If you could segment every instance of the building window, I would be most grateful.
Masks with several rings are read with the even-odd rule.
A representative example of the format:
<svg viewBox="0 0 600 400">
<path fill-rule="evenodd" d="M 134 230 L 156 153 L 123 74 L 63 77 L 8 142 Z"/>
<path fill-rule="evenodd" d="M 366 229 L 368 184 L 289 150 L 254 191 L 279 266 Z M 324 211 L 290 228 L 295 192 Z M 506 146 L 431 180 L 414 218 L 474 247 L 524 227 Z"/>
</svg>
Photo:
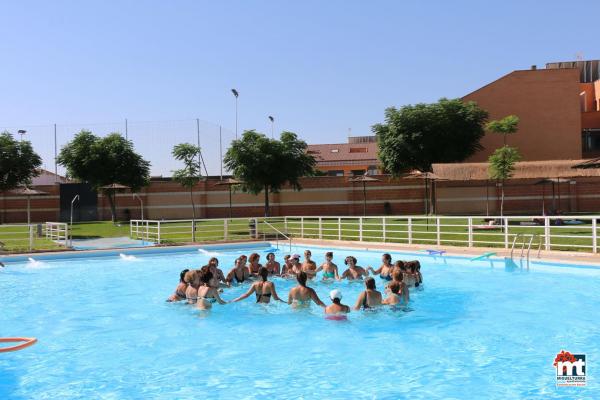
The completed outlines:
<svg viewBox="0 0 600 400">
<path fill-rule="evenodd" d="M 358 170 L 351 170 L 351 174 L 354 176 L 364 175 L 366 171 L 364 169 L 360 169 Z"/>
<path fill-rule="evenodd" d="M 327 171 L 327 176 L 344 176 L 344 171 L 342 170 L 331 170 Z"/>
<path fill-rule="evenodd" d="M 600 151 L 600 129 L 587 129 L 582 132 L 582 142 L 583 152 L 596 152 Z"/>
<path fill-rule="evenodd" d="M 331 149 L 331 153 L 338 153 L 339 151 L 339 149 Z"/>
<path fill-rule="evenodd" d="M 367 174 L 370 175 L 377 175 L 378 173 L 378 169 L 376 165 L 369 165 L 367 170 Z"/>
<path fill-rule="evenodd" d="M 366 153 L 368 152 L 368 148 L 366 147 L 351 147 L 349 150 L 350 153 Z"/>
</svg>

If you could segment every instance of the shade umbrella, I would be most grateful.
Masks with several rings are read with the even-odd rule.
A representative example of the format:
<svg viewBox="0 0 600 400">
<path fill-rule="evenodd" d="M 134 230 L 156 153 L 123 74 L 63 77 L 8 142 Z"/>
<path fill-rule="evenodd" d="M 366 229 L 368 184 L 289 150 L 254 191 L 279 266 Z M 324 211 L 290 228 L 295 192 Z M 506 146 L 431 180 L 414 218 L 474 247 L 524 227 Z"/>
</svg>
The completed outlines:
<svg viewBox="0 0 600 400">
<path fill-rule="evenodd" d="M 380 181 L 380 179 L 374 178 L 365 174 L 364 175 L 360 175 L 349 179 L 350 182 L 362 182 L 363 188 L 363 215 L 366 216 L 366 207 L 367 203 L 366 194 L 366 183 L 369 182 L 376 182 Z"/>
<path fill-rule="evenodd" d="M 425 214 L 428 215 L 430 214 L 430 209 L 429 205 L 430 201 L 430 194 L 428 190 L 429 182 L 430 181 L 434 182 L 438 180 L 447 180 L 443 178 L 436 174 L 431 172 L 425 172 L 417 170 L 413 170 L 404 176 L 405 178 L 416 179 L 422 179 L 425 184 Z"/>
<path fill-rule="evenodd" d="M 17 194 L 20 195 L 25 195 L 27 198 L 27 222 L 28 226 L 31 222 L 30 217 L 30 197 L 32 196 L 43 195 L 47 195 L 48 193 L 46 192 L 33 189 L 26 187 L 21 187 L 23 188 L 18 188 L 11 191 L 11 193 Z"/>
<path fill-rule="evenodd" d="M 231 220 L 232 216 L 232 186 L 237 185 L 243 184 L 243 181 L 238 180 L 233 178 L 227 178 L 229 179 L 222 180 L 215 185 L 219 186 L 228 186 L 229 194 L 229 217 Z"/>
<path fill-rule="evenodd" d="M 130 189 L 130 187 L 119 183 L 113 183 L 103 186 L 99 187 L 108 192 L 109 192 L 109 196 L 118 190 Z M 113 205 L 115 210 L 115 214 L 116 214 L 116 195 L 113 199 Z M 116 222 L 116 215 L 111 214 L 111 218 L 113 223 Z"/>
</svg>

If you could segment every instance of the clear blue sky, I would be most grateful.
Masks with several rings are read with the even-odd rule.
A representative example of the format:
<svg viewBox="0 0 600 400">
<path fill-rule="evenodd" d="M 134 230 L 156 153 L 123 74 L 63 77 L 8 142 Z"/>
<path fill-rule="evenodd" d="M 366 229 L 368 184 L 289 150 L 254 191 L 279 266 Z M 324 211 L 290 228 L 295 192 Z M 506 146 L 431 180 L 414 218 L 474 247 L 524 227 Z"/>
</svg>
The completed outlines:
<svg viewBox="0 0 600 400">
<path fill-rule="evenodd" d="M 276 118 L 276 130 L 292 130 L 310 143 L 345 141 L 350 127 L 354 135 L 369 134 L 371 124 L 381 121 L 385 107 L 418 102 L 430 102 L 442 97 L 459 97 L 515 69 L 524 69 L 551 61 L 574 60 L 579 52 L 586 59 L 600 59 L 598 28 L 594 23 L 600 13 L 600 2 L 586 1 L 293 1 L 22 1 L 4 2 L 0 7 L 0 127 L 29 127 L 30 138 L 43 154 L 50 170 L 53 146 L 48 129 L 35 129 L 35 125 L 68 124 L 72 131 L 86 123 L 101 123 L 96 131 L 122 129 L 121 121 L 191 120 L 162 127 L 158 123 L 147 129 L 146 138 L 167 155 L 172 143 L 180 139 L 178 131 L 186 130 L 181 140 L 194 137 L 193 117 L 234 129 L 234 102 L 230 89 L 234 87 L 240 91 L 239 110 L 240 128 L 270 132 L 268 114 Z M 210 172 L 218 171 L 218 150 L 215 129 L 202 129 Z M 155 174 L 176 167 L 163 160 L 153 160 Z M 63 143 L 70 132 L 66 127 L 60 133 Z M 167 131 L 170 140 L 156 138 Z M 109 128 L 108 122 L 115 122 L 116 129 Z"/>
</svg>

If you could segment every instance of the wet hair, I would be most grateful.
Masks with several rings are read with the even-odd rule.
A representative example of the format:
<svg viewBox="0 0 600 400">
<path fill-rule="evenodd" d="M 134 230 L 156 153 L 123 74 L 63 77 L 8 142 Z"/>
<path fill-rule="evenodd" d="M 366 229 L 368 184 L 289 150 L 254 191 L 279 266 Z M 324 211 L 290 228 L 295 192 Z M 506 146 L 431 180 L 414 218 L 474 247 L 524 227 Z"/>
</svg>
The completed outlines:
<svg viewBox="0 0 600 400">
<path fill-rule="evenodd" d="M 186 283 L 184 277 L 185 279 L 185 275 L 189 272 L 189 269 L 185 269 L 180 272 L 180 283 Z"/>
<path fill-rule="evenodd" d="M 392 282 L 389 286 L 390 289 L 392 293 L 397 294 L 399 293 L 400 289 L 400 284 L 397 282 Z"/>
<path fill-rule="evenodd" d="M 341 301 L 340 299 L 336 297 L 337 298 L 332 299 L 332 302 L 335 304 L 340 305 Z"/>
<path fill-rule="evenodd" d="M 300 285 L 302 286 L 306 286 L 307 278 L 307 274 L 303 271 L 302 271 L 296 275 L 297 280 Z"/>
<path fill-rule="evenodd" d="M 249 257 L 248 259 L 250 263 L 253 263 L 254 261 L 259 259 L 260 257 L 261 256 L 257 253 L 252 253 Z"/>
<path fill-rule="evenodd" d="M 384 259 L 391 263 L 392 259 L 391 255 L 388 253 L 384 253 L 382 256 Z"/>
<path fill-rule="evenodd" d="M 262 266 L 264 267 L 260 267 L 258 273 L 261 277 L 264 283 L 265 281 L 266 283 L 269 273 L 266 267 Z"/>
<path fill-rule="evenodd" d="M 269 252 L 266 256 L 266 257 L 268 261 L 270 257 L 273 256 L 273 260 L 275 258 L 275 254 L 271 252 Z"/>
<path fill-rule="evenodd" d="M 325 256 L 331 258 L 333 258 L 333 252 L 329 251 L 330 252 L 326 252 Z"/>
<path fill-rule="evenodd" d="M 416 271 L 420 271 L 421 266 L 419 261 L 417 261 L 419 260 L 415 261 L 415 267 Z"/>
<path fill-rule="evenodd" d="M 369 277 L 365 279 L 365 284 L 367 289 L 375 290 L 376 288 L 375 279 L 371 277 Z"/>
<path fill-rule="evenodd" d="M 392 273 L 393 280 L 398 281 L 403 281 L 403 274 L 402 270 L 396 270 L 398 269 L 394 270 L 393 275 Z"/>
<path fill-rule="evenodd" d="M 203 266 L 205 267 L 202 267 L 199 273 L 200 281 L 205 284 L 208 284 L 213 277 L 213 275 L 212 273 L 207 266 Z"/>
<path fill-rule="evenodd" d="M 404 267 L 404 262 L 402 260 L 398 260 L 394 263 L 394 267 L 396 267 L 400 269 L 403 269 Z"/>
<path fill-rule="evenodd" d="M 312 252 L 311 251 L 307 249 L 307 250 L 304 251 L 305 256 L 306 254 L 311 255 L 312 255 Z"/>
<path fill-rule="evenodd" d="M 348 259 L 352 259 L 354 264 L 356 265 L 357 261 L 357 259 L 353 256 L 350 256 L 346 257 L 344 261 L 345 265 L 348 265 Z"/>
<path fill-rule="evenodd" d="M 411 261 L 409 267 L 411 272 L 414 273 L 416 272 L 417 265 L 417 261 Z"/>
<path fill-rule="evenodd" d="M 286 262 L 289 258 L 290 259 L 291 256 L 292 255 L 288 254 L 283 257 L 285 261 L 286 259 Z"/>
<path fill-rule="evenodd" d="M 184 274 L 184 282 L 190 284 L 192 284 L 196 279 L 198 272 L 195 270 L 190 270 Z"/>
<path fill-rule="evenodd" d="M 213 261 L 216 261 L 217 266 L 219 264 L 219 260 L 215 257 L 211 257 L 208 262 L 209 266 Z"/>
</svg>

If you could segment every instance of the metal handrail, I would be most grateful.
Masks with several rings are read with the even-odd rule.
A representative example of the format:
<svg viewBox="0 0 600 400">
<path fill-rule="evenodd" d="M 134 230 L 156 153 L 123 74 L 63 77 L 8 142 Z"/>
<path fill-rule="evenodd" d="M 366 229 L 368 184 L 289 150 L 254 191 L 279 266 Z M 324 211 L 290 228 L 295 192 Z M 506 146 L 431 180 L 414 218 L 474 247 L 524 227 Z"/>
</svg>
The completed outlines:
<svg viewBox="0 0 600 400">
<path fill-rule="evenodd" d="M 270 227 L 278 233 L 280 234 L 288 240 L 289 240 L 289 250 L 291 253 L 292 245 L 292 240 L 291 236 L 289 236 L 282 232 L 274 226 L 266 221 L 261 221 L 265 224 Z M 277 248 L 278 246 L 278 237 L 277 239 Z"/>
<path fill-rule="evenodd" d="M 511 261 L 513 258 L 513 253 L 515 245 L 518 239 L 518 238 L 523 236 L 523 233 L 519 233 L 517 234 L 516 234 L 513 240 L 511 247 L 510 255 Z"/>
</svg>

